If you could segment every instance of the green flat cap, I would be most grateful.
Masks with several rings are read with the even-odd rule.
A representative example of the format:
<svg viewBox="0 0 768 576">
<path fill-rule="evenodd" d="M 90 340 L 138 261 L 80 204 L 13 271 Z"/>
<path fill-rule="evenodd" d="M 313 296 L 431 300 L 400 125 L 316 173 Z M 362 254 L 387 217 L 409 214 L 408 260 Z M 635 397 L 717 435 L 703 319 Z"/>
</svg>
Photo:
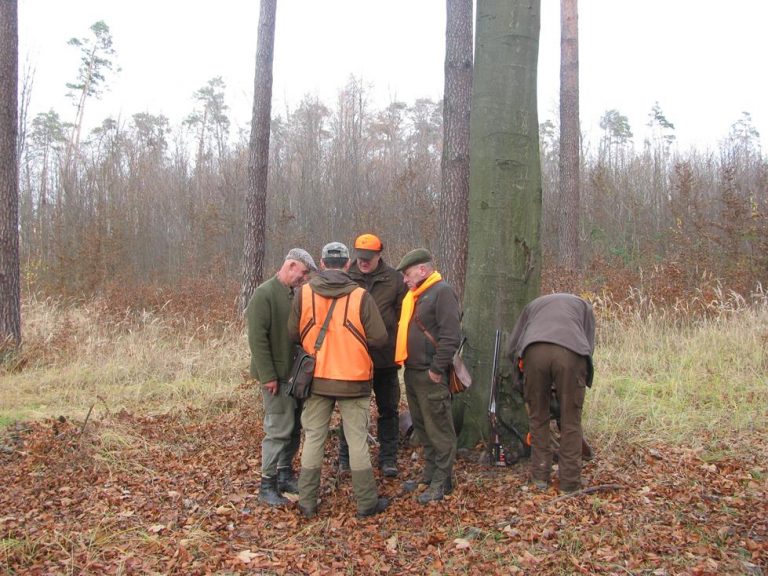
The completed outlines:
<svg viewBox="0 0 768 576">
<path fill-rule="evenodd" d="M 426 248 L 417 248 L 405 254 L 396 269 L 401 272 L 412 266 L 419 264 L 430 262 L 432 261 L 432 255 Z"/>
</svg>

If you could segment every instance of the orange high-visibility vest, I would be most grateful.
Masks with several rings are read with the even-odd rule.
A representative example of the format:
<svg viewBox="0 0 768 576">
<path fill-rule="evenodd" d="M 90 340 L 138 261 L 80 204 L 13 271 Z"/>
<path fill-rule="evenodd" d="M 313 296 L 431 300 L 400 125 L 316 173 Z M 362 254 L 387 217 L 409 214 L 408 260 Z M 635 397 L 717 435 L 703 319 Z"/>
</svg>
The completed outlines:
<svg viewBox="0 0 768 576">
<path fill-rule="evenodd" d="M 362 298 L 366 291 L 358 287 L 350 293 L 338 298 L 323 342 L 316 356 L 315 378 L 346 381 L 370 381 L 373 377 L 373 364 L 368 350 L 366 334 L 360 317 Z M 302 347 L 310 354 L 315 354 L 314 346 L 333 300 L 316 294 L 306 283 L 302 288 L 302 307 L 299 325 Z"/>
</svg>

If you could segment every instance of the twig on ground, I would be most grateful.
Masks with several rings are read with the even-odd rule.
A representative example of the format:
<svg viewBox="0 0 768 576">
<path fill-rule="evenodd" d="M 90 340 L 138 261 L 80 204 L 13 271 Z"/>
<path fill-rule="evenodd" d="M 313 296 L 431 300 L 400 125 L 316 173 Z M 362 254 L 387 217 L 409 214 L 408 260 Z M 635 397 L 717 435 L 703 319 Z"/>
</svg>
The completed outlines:
<svg viewBox="0 0 768 576">
<path fill-rule="evenodd" d="M 97 395 L 97 400 L 101 401 L 101 402 L 104 406 L 105 409 L 108 416 L 111 415 L 109 408 L 105 400 L 101 395 Z"/>
<path fill-rule="evenodd" d="M 618 484 L 604 484 L 585 488 L 570 493 L 564 494 L 545 503 L 547 505 L 573 497 L 600 492 L 622 489 L 622 486 Z"/>
<path fill-rule="evenodd" d="M 79 433 L 77 437 L 77 444 L 79 445 L 80 440 L 83 433 L 88 422 L 93 409 L 95 405 L 96 404 L 91 404 L 91 405 L 88 411 L 85 419 L 82 425 Z"/>
</svg>

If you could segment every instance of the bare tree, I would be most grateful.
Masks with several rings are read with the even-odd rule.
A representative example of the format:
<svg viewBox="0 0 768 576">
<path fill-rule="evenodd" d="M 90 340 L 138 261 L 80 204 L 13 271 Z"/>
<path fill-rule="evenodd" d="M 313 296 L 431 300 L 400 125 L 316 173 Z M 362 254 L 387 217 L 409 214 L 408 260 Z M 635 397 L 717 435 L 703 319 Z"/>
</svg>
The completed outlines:
<svg viewBox="0 0 768 576">
<path fill-rule="evenodd" d="M 0 197 L 0 361 L 17 350 L 21 345 L 20 285 L 18 228 L 18 166 L 17 145 L 18 123 L 18 9 L 17 0 L 0 0 L 0 103 Z"/>
<path fill-rule="evenodd" d="M 265 220 L 268 177 L 269 153 L 274 43 L 276 12 L 276 0 L 262 0 L 260 10 L 254 90 L 254 99 L 249 146 L 248 177 L 248 194 L 246 200 L 246 212 L 245 235 L 243 254 L 243 277 L 240 302 L 241 310 L 245 309 L 253 292 L 262 279 L 264 263 L 265 245 Z"/>
<path fill-rule="evenodd" d="M 447 15 L 446 23 L 445 87 L 443 121 L 444 133 L 442 159 L 442 190 L 439 208 L 438 245 L 439 262 L 443 275 L 455 288 L 460 299 L 463 299 L 466 268 L 468 237 L 468 209 L 470 166 L 469 155 L 470 119 L 473 67 L 473 29 L 472 20 L 473 0 L 446 0 Z"/>
<path fill-rule="evenodd" d="M 580 165 L 579 95 L 578 22 L 578 0 L 561 0 L 561 53 L 560 76 L 560 127 L 559 188 L 560 192 L 559 211 L 559 263 L 569 270 L 574 271 L 578 269 L 579 263 Z"/>
</svg>

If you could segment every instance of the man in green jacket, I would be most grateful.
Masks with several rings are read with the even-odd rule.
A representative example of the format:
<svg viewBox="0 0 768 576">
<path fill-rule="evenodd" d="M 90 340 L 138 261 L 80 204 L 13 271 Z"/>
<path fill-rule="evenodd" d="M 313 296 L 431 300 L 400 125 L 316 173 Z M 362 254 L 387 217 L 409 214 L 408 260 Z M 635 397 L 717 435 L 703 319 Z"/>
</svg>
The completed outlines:
<svg viewBox="0 0 768 576">
<path fill-rule="evenodd" d="M 395 361 L 406 367 L 404 377 L 407 398 L 415 432 L 423 445 L 425 462 L 421 483 L 428 484 L 428 488 L 417 497 L 421 504 L 443 499 L 452 489 L 452 471 L 457 451 L 448 378 L 449 365 L 460 344 L 461 311 L 456 292 L 442 278 L 435 268 L 429 251 L 419 247 L 404 256 L 397 268 L 404 276 L 404 281 L 409 290 L 403 301 L 396 342 Z"/>
<path fill-rule="evenodd" d="M 287 382 L 292 362 L 293 345 L 288 333 L 288 321 L 294 290 L 306 282 L 310 273 L 317 270 L 314 260 L 308 252 L 299 248 L 294 248 L 289 251 L 276 275 L 263 283 L 256 289 L 247 307 L 248 337 L 251 355 L 250 374 L 261 383 L 261 393 L 264 409 L 264 438 L 262 442 L 262 473 L 259 501 L 271 506 L 287 505 L 289 501 L 280 492 L 298 493 L 297 479 L 292 464 L 300 443 L 300 406 L 290 394 Z"/>
<path fill-rule="evenodd" d="M 382 241 L 374 234 L 361 234 L 355 241 L 354 245 L 356 258 L 349 269 L 349 276 L 361 287 L 370 293 L 375 301 L 386 327 L 388 335 L 387 346 L 370 352 L 374 363 L 374 393 L 377 406 L 377 435 L 380 446 L 378 458 L 379 469 L 385 477 L 394 477 L 398 475 L 397 460 L 399 419 L 400 386 L 398 376 L 399 367 L 394 360 L 395 341 L 403 297 L 407 291 L 402 274 L 386 263 L 380 255 L 384 247 Z M 340 439 L 339 464 L 341 471 L 345 472 L 349 470 L 349 451 L 343 431 Z"/>
</svg>

